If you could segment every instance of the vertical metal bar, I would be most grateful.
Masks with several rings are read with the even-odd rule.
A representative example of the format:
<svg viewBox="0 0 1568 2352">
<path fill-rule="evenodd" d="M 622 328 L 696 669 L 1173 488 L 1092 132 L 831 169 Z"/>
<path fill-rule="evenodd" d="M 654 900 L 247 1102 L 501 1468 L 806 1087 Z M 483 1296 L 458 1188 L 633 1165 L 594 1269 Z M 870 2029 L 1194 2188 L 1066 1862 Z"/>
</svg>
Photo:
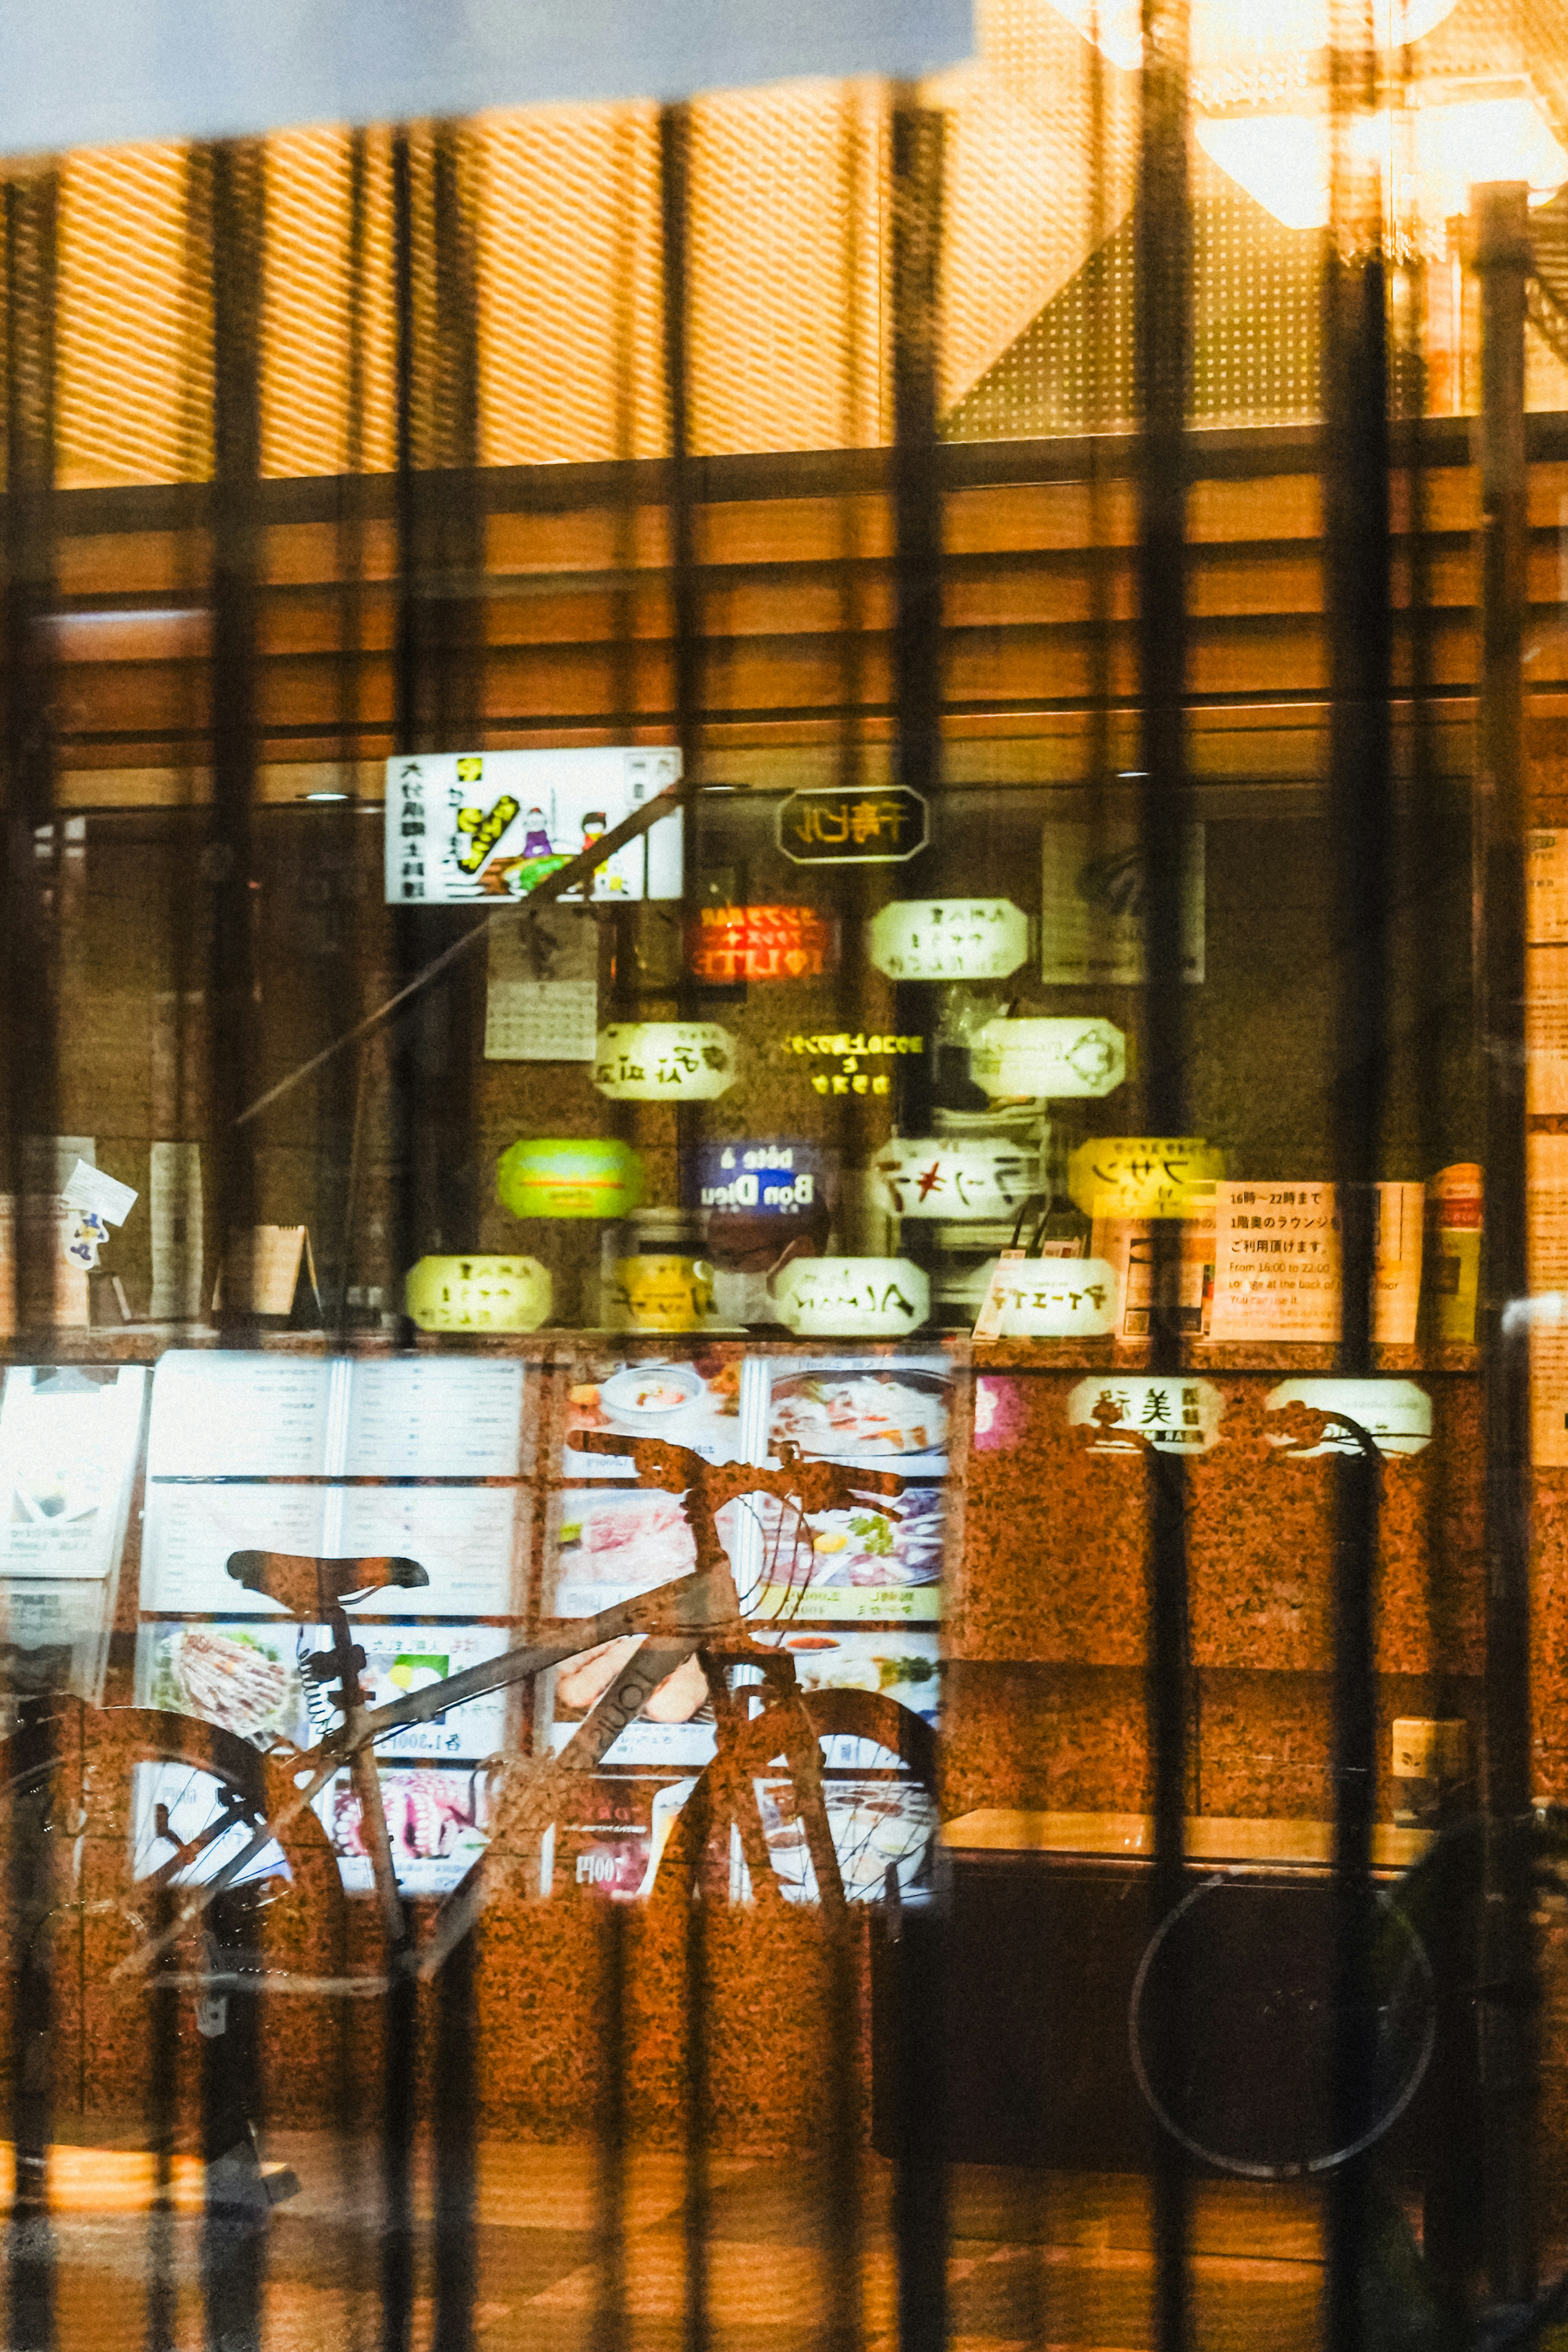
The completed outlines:
<svg viewBox="0 0 1568 2352">
<path fill-rule="evenodd" d="M 51 168 L 11 175 L 4 184 L 6 289 L 4 604 L 5 826 L 5 1028 L 8 1189 L 16 1198 L 15 1274 L 17 1326 L 52 1322 L 57 1244 L 47 1217 L 23 1215 L 25 1192 L 53 1193 L 57 1081 L 58 961 L 54 904 L 59 847 L 55 830 L 56 746 L 52 635 L 47 624 L 55 602 L 55 446 L 57 173 Z"/>
<path fill-rule="evenodd" d="M 415 254 L 412 141 L 408 125 L 393 129 L 392 163 L 397 599 L 395 625 L 393 732 L 398 753 L 413 752 L 419 746 L 417 598 L 420 591 L 414 399 L 417 358 L 414 289 Z M 415 1984 L 395 1943 L 389 1949 L 390 1986 L 382 2010 L 382 2352 L 407 2352 L 412 2321 L 413 2260 L 412 2169 L 418 2017 Z M 401 1307 L 402 1277 L 417 1254 L 414 1168 L 418 1122 L 414 1055 L 406 1034 L 392 1039 L 389 1054 L 389 1153 L 392 1172 L 389 1221 L 390 1276 Z M 417 970 L 426 947 L 419 911 L 401 908 L 392 913 L 393 968 L 401 985 Z M 401 1313 L 396 1331 L 401 1345 L 413 1341 L 413 1327 Z"/>
<path fill-rule="evenodd" d="M 256 765 L 257 594 L 259 564 L 260 367 L 264 181 L 264 150 L 259 141 L 214 144 L 193 161 L 204 181 L 210 238 L 213 372 L 211 741 L 214 793 L 208 1097 L 212 1110 L 214 1216 L 218 1257 L 225 1274 L 220 1324 L 234 1343 L 244 1344 L 256 1329 L 249 1254 L 258 1214 L 253 1130 L 236 1120 L 254 1093 L 258 1058 L 253 819 Z"/>
<path fill-rule="evenodd" d="M 1151 1135 L 1181 1135 L 1185 1118 L 1182 889 L 1188 805 L 1186 701 L 1188 663 L 1186 423 L 1191 346 L 1190 236 L 1187 175 L 1188 24 L 1186 0 L 1145 0 L 1134 299 L 1134 361 L 1138 425 L 1138 635 L 1146 980 L 1144 994 L 1145 1117 Z M 1151 1924 L 1163 1920 L 1183 1897 L 1189 1684 L 1186 1465 L 1150 1460 L 1148 1466 L 1146 1703 L 1154 1824 Z M 1188 2188 L 1185 2156 L 1174 2138 L 1160 2132 L 1155 2150 L 1155 2327 L 1160 2352 L 1183 2352 L 1190 2335 Z M 1155 1223 L 1150 1325 L 1156 1366 L 1179 1367 L 1180 1229 L 1174 1223 Z M 1186 2005 L 1175 1976 L 1149 2021 L 1152 2055 L 1164 2079 L 1174 2079 L 1186 2035 Z"/>
<path fill-rule="evenodd" d="M 219 1321 L 230 1343 L 245 1344 L 256 1332 L 252 1253 L 258 1206 L 252 1132 L 235 1122 L 254 1089 L 258 1054 L 254 815 L 256 755 L 257 605 L 260 566 L 260 382 L 265 151 L 260 141 L 222 142 L 204 151 L 197 169 L 205 177 L 213 330 L 212 624 L 213 925 L 210 956 L 210 1097 L 218 1256 L 225 1276 Z M 208 2340 L 214 2347 L 251 2341 L 259 2324 L 261 2243 L 253 2218 L 235 2203 L 230 2157 L 255 2114 L 259 2087 L 254 1999 L 230 1998 L 226 2032 L 203 2042 L 203 2138 L 209 2170 L 203 2239 L 203 2273 Z"/>
<path fill-rule="evenodd" d="M 434 2352 L 472 2352 L 477 2273 L 475 2218 L 477 2189 L 476 2128 L 477 2093 L 476 1989 L 478 1929 L 473 1928 L 455 1948 L 437 1976 L 436 2079 L 439 2088 L 434 2108 L 434 2252 L 435 2322 Z"/>
<path fill-rule="evenodd" d="M 938 111 L 920 106 L 915 91 L 902 85 L 894 91 L 892 128 L 892 230 L 894 439 L 892 467 L 895 616 L 892 667 L 896 719 L 895 781 L 931 795 L 943 782 L 943 511 L 936 436 L 937 315 L 942 205 L 943 121 Z M 894 2207 L 899 2274 L 900 2341 L 904 2352 L 942 2352 L 946 2335 L 947 2189 L 942 2067 L 932 2056 L 943 2053 L 944 1937 L 940 1906 L 904 1916 L 896 1968 L 898 2154 Z"/>
<path fill-rule="evenodd" d="M 1485 2251 L 1491 2294 L 1502 2304 L 1523 2302 L 1534 2289 L 1533 2142 L 1534 2046 L 1530 1868 L 1525 1829 L 1531 1807 L 1529 1406 L 1528 1345 L 1523 1330 L 1504 1328 L 1505 1310 L 1528 1292 L 1526 1233 L 1523 842 L 1527 815 L 1522 745 L 1522 635 L 1526 604 L 1527 485 L 1524 432 L 1525 289 L 1531 255 L 1526 191 L 1521 184 L 1491 184 L 1472 191 L 1473 261 L 1481 280 L 1480 550 L 1480 665 L 1473 821 L 1476 992 L 1484 1101 L 1486 1194 L 1482 1311 L 1487 1562 L 1485 1801 L 1489 1827 L 1481 2032 Z"/>
<path fill-rule="evenodd" d="M 1364 1379 L 1373 1368 L 1373 1281 L 1387 1066 L 1386 1029 L 1394 836 L 1390 730 L 1393 647 L 1386 283 L 1383 254 L 1381 184 L 1352 176 L 1344 131 L 1355 110 L 1373 101 L 1368 37 L 1358 25 L 1355 48 L 1331 53 L 1331 97 L 1334 109 L 1333 218 L 1324 266 L 1323 420 L 1326 609 L 1331 692 L 1329 759 L 1338 968 L 1332 1138 L 1342 1252 L 1342 1370 Z M 1354 2148 L 1369 2128 L 1376 2019 L 1371 1983 L 1372 1832 L 1376 1784 L 1373 1593 L 1378 1550 L 1378 1466 L 1359 1452 L 1335 1460 L 1333 1702 L 1336 1965 L 1332 2097 L 1335 2147 Z M 1357 2155 L 1338 2165 L 1331 2179 L 1328 2218 L 1327 2335 L 1336 2352 L 1350 2352 L 1364 2341 L 1368 2158 Z"/>
<path fill-rule="evenodd" d="M 688 778 L 696 773 L 701 733 L 700 608 L 690 448 L 690 176 L 692 130 L 689 108 L 681 103 L 662 108 L 659 120 L 661 257 L 663 274 L 663 347 L 669 432 L 667 468 L 672 694 L 675 729 Z M 685 2189 L 682 2216 L 685 2257 L 684 2342 L 687 2352 L 706 2352 L 711 2338 L 709 2259 L 711 2187 L 709 2155 L 708 1948 L 707 1907 L 698 1903 L 685 1914 Z"/>
</svg>

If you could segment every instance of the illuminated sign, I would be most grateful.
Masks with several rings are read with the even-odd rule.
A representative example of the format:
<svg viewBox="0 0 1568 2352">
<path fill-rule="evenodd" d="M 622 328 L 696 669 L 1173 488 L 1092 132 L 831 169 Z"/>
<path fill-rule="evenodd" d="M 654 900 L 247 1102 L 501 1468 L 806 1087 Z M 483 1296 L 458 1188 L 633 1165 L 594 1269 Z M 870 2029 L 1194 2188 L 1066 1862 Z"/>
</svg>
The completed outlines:
<svg viewBox="0 0 1568 2352">
<path fill-rule="evenodd" d="M 876 790 L 829 788 L 800 790 L 789 795 L 778 811 L 778 845 L 794 863 L 820 865 L 884 864 L 906 862 L 925 847 L 928 835 L 928 807 L 923 796 L 909 787 L 895 786 Z"/>
<path fill-rule="evenodd" d="M 552 1302 L 551 1275 L 538 1261 L 529 1256 L 475 1255 L 471 1256 L 426 1256 L 418 1261 L 406 1276 L 405 1297 L 408 1315 L 419 1328 L 431 1331 L 528 1332 L 539 1328 L 548 1318 Z"/>
<path fill-rule="evenodd" d="M 698 1206 L 707 1210 L 743 1210 L 775 1215 L 798 1216 L 801 1211 L 815 1207 L 822 1196 L 822 1164 L 815 1149 L 803 1143 L 763 1144 L 734 1142 L 703 1144 L 695 1155 L 695 1171 Z"/>
<path fill-rule="evenodd" d="M 681 777 L 681 753 L 674 749 L 591 749 L 410 756 L 390 760 L 386 765 L 385 894 L 388 904 L 507 901 L 520 898 Z M 596 870 L 590 897 L 601 901 L 680 898 L 683 886 L 682 817 L 678 810 L 617 850 Z"/>
<path fill-rule="evenodd" d="M 1195 1453 L 1210 1450 L 1218 1443 L 1224 1405 L 1220 1391 L 1211 1383 L 1180 1375 L 1145 1377 L 1095 1375 L 1078 1383 L 1069 1394 L 1067 1416 L 1070 1425 L 1092 1427 L 1099 1433 L 1088 1449 L 1096 1453 L 1142 1454 L 1145 1441 L 1163 1451 Z"/>
<path fill-rule="evenodd" d="M 1006 898 L 945 898 L 898 902 L 881 908 L 873 919 L 869 932 L 870 958 L 876 969 L 896 980 L 942 981 L 992 979 L 1009 975 L 1025 961 L 1029 950 L 1029 921 L 1023 911 Z"/>
<path fill-rule="evenodd" d="M 810 1084 L 819 1094 L 886 1096 L 891 1090 L 891 1076 L 885 1073 L 868 1073 L 861 1068 L 862 1059 L 883 1059 L 924 1052 L 924 1036 L 859 1032 L 855 1033 L 821 1033 L 815 1035 L 792 1034 L 781 1041 L 781 1050 L 788 1055 L 838 1060 L 839 1069 L 833 1073 L 812 1072 Z"/>
<path fill-rule="evenodd" d="M 1412 1381 L 1393 1379 L 1363 1381 L 1330 1378 L 1291 1380 L 1271 1390 L 1265 1401 L 1269 1412 L 1281 1412 L 1294 1402 L 1328 1415 L 1343 1415 L 1367 1433 L 1382 1454 L 1410 1454 L 1423 1450 L 1431 1438 L 1433 1422 L 1431 1397 Z M 1304 1457 L 1362 1451 L 1354 1431 L 1343 1426 L 1327 1430 L 1319 1443 L 1297 1448 Z M 1299 1445 L 1288 1431 L 1266 1432 L 1270 1443 L 1282 1447 Z"/>
<path fill-rule="evenodd" d="M 747 907 L 704 907 L 685 928 L 687 966 L 695 978 L 712 984 L 820 977 L 834 969 L 837 961 L 836 927 L 809 907 L 782 905 Z"/>
<path fill-rule="evenodd" d="M 1124 1034 L 1107 1019 L 1092 1016 L 999 1019 L 985 1024 L 970 1052 L 970 1068 L 975 1083 L 992 1097 L 1101 1097 L 1123 1083 L 1126 1067 Z"/>
<path fill-rule="evenodd" d="M 1021 1251 L 1005 1253 L 989 1268 L 987 1293 L 973 1331 L 977 1339 L 1101 1337 L 1115 1328 L 1118 1286 L 1114 1269 L 1103 1259 L 1028 1259 Z"/>
<path fill-rule="evenodd" d="M 1090 1215 L 1163 1218 L 1212 1215 L 1215 1202 L 1214 1185 L 1225 1176 L 1225 1155 L 1203 1139 L 1092 1138 L 1073 1151 L 1068 1162 L 1069 1192 L 1075 1203 Z"/>
<path fill-rule="evenodd" d="M 794 1334 L 810 1337 L 860 1336 L 896 1337 L 913 1332 L 925 1323 L 930 1311 L 929 1284 L 925 1273 L 907 1260 L 860 1257 L 794 1259 L 772 1282 L 781 1320 Z"/>
<path fill-rule="evenodd" d="M 713 1308 L 712 1269 L 704 1262 L 684 1255 L 650 1254 L 623 1257 L 614 1264 L 609 1303 L 609 1327 L 618 1330 L 680 1332 L 700 1329 Z"/>
<path fill-rule="evenodd" d="M 1146 855 L 1134 825 L 1114 819 L 1094 827 L 1082 822 L 1052 820 L 1042 833 L 1041 978 L 1054 985 L 1146 984 Z M 1201 823 L 1184 826 L 1178 888 L 1182 979 L 1197 983 L 1205 977 L 1205 834 Z"/>
<path fill-rule="evenodd" d="M 705 1100 L 717 1098 L 736 1081 L 737 1045 L 728 1031 L 712 1023 L 678 1022 L 612 1025 L 600 1031 L 592 1074 L 594 1086 L 611 1099 L 640 1101 Z"/>
<path fill-rule="evenodd" d="M 950 1138 L 914 1139 L 894 1137 L 876 1156 L 873 1167 L 881 1182 L 885 1203 L 897 1216 L 956 1222 L 991 1220 L 1015 1215 L 1040 1185 L 1040 1152 L 1009 1141 L 960 1141 Z"/>
<path fill-rule="evenodd" d="M 516 1217 L 612 1218 L 625 1216 L 640 1203 L 644 1191 L 642 1158 L 628 1145 L 613 1139 L 521 1139 L 499 1157 L 497 1173 L 497 1197 Z"/>
</svg>

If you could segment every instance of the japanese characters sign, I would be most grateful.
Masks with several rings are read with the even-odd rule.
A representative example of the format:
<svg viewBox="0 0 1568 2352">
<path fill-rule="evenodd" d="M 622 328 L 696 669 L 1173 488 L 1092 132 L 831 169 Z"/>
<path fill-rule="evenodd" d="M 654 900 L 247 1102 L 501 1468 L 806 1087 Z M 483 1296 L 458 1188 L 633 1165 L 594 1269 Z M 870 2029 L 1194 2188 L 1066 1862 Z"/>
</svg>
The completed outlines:
<svg viewBox="0 0 1568 2352">
<path fill-rule="evenodd" d="M 1050 984 L 1145 985 L 1147 980 L 1145 923 L 1145 857 L 1134 827 L 1125 823 L 1095 829 L 1082 823 L 1051 821 L 1042 834 L 1041 977 Z M 1203 825 L 1185 828 L 1181 893 L 1182 978 L 1200 982 L 1205 975 L 1205 856 Z"/>
<path fill-rule="evenodd" d="M 737 1074 L 737 1045 L 730 1033 L 716 1024 L 684 1022 L 611 1025 L 600 1032 L 592 1075 L 595 1087 L 612 1099 L 646 1101 L 716 1099 L 734 1083 Z"/>
<path fill-rule="evenodd" d="M 615 1262 L 610 1286 L 607 1320 L 612 1329 L 674 1332 L 701 1329 L 713 1307 L 711 1270 L 705 1262 L 674 1254 L 651 1254 L 622 1257 Z"/>
<path fill-rule="evenodd" d="M 695 1162 L 697 1204 L 704 1209 L 739 1209 L 774 1215 L 793 1216 L 816 1206 L 822 1196 L 822 1166 L 820 1153 L 807 1143 L 706 1143 L 698 1148 Z"/>
<path fill-rule="evenodd" d="M 900 1217 L 966 1222 L 1014 1216 L 1040 1184 L 1040 1154 L 1015 1142 L 957 1141 L 951 1138 L 918 1139 L 894 1138 L 876 1157 L 873 1165 L 886 1205 Z"/>
<path fill-rule="evenodd" d="M 891 1090 L 891 1074 L 867 1071 L 861 1066 L 864 1060 L 883 1060 L 898 1055 L 924 1053 L 925 1039 L 919 1035 L 855 1033 L 822 1033 L 813 1035 L 793 1034 L 781 1041 L 784 1054 L 838 1062 L 834 1072 L 812 1071 L 811 1085 L 818 1094 L 887 1096 Z"/>
<path fill-rule="evenodd" d="M 546 1321 L 553 1300 L 550 1273 L 532 1256 L 476 1255 L 468 1257 L 426 1256 L 416 1263 L 406 1277 L 406 1304 L 409 1316 L 419 1328 L 432 1331 L 524 1332 L 534 1330 Z"/>
<path fill-rule="evenodd" d="M 979 1339 L 1030 1337 L 1081 1338 L 1104 1336 L 1115 1328 L 1118 1292 L 1115 1271 L 1103 1260 L 1030 1258 L 1009 1250 L 991 1265 L 987 1293 L 975 1326 L 974 1336 Z"/>
<path fill-rule="evenodd" d="M 793 1259 L 772 1284 L 781 1319 L 791 1331 L 802 1336 L 902 1336 L 921 1328 L 929 1315 L 929 1286 L 925 1273 L 907 1260 L 859 1257 Z"/>
<path fill-rule="evenodd" d="M 685 929 L 685 950 L 688 967 L 696 979 L 714 984 L 820 977 L 836 968 L 837 937 L 835 926 L 807 906 L 703 907 Z"/>
<path fill-rule="evenodd" d="M 798 864 L 836 865 L 903 863 L 914 857 L 927 845 L 928 812 L 925 798 L 909 787 L 894 786 L 875 790 L 830 788 L 800 790 L 787 796 L 778 812 L 778 841 L 783 853 Z"/>
<path fill-rule="evenodd" d="M 627 1215 L 643 1201 L 643 1171 L 641 1156 L 626 1143 L 612 1139 L 588 1138 L 546 1139 L 522 1138 L 499 1157 L 497 1172 L 497 1197 L 516 1217 L 584 1218 L 620 1218 Z"/>
<path fill-rule="evenodd" d="M 1076 1018 L 1054 1017 L 994 1021 L 986 1024 L 971 1051 L 970 1066 L 974 1082 L 993 1097 L 1098 1097 L 1111 1093 L 1125 1076 L 1125 1035 L 1102 1016 Z"/>
<path fill-rule="evenodd" d="M 499 902 L 524 898 L 542 880 L 681 778 L 681 754 L 674 749 L 598 749 L 409 756 L 390 760 L 386 769 L 385 894 L 388 904 Z M 606 901 L 679 898 L 682 890 L 682 816 L 678 810 L 612 855 L 594 874 L 591 898 Z"/>
<path fill-rule="evenodd" d="M 1531 1398 L 1531 1458 L 1536 1466 L 1568 1467 L 1568 1322 L 1563 1310 L 1568 1291 L 1568 1133 L 1536 1131 L 1527 1138 L 1528 1266 L 1531 1309 L 1529 1329 Z"/>
<path fill-rule="evenodd" d="M 1219 1182 L 1216 1190 L 1216 1260 L 1211 1335 L 1216 1341 L 1252 1339 L 1333 1341 L 1341 1330 L 1341 1228 L 1333 1185 L 1287 1181 Z M 1419 1296 L 1424 1188 L 1418 1183 L 1379 1184 L 1373 1307 L 1373 1338 L 1381 1343 L 1413 1344 Z"/>
<path fill-rule="evenodd" d="M 1225 1155 L 1200 1138 L 1092 1138 L 1074 1150 L 1069 1160 L 1069 1188 L 1071 1199 L 1089 1215 L 1116 1215 L 1141 1218 L 1180 1217 L 1212 1214 L 1215 1181 L 1225 1175 Z"/>
<path fill-rule="evenodd" d="M 1005 977 L 1019 968 L 1029 953 L 1029 922 L 1023 911 L 1007 898 L 946 899 L 894 902 L 877 910 L 870 928 L 870 959 L 878 970 L 895 979 L 934 981 L 977 980 Z"/>
<path fill-rule="evenodd" d="M 1077 1383 L 1068 1400 L 1069 1424 L 1093 1427 L 1100 1433 L 1091 1447 L 1095 1452 L 1141 1454 L 1144 1440 L 1164 1451 L 1192 1453 L 1208 1451 L 1218 1443 L 1224 1406 L 1220 1391 L 1212 1383 L 1179 1376 L 1117 1376 L 1108 1380 L 1097 1375 Z"/>
<path fill-rule="evenodd" d="M 1367 1433 L 1382 1454 L 1410 1454 L 1422 1450 L 1430 1440 L 1433 1426 L 1432 1398 L 1414 1382 L 1401 1380 L 1304 1380 L 1287 1381 L 1270 1391 L 1265 1402 L 1269 1412 L 1281 1411 L 1294 1402 L 1327 1414 L 1343 1414 Z M 1350 1428 L 1329 1429 L 1319 1444 L 1300 1449 L 1306 1455 L 1360 1451 L 1358 1439 Z M 1270 1442 L 1286 1447 L 1295 1443 L 1288 1432 L 1265 1432 Z"/>
</svg>

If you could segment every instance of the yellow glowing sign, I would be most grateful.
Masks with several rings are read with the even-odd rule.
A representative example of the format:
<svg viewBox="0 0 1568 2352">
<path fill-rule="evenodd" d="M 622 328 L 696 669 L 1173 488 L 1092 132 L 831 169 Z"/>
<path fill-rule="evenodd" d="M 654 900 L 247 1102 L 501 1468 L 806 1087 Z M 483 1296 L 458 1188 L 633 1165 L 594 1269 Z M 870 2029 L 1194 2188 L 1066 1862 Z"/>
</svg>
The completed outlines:
<svg viewBox="0 0 1568 2352">
<path fill-rule="evenodd" d="M 621 1258 L 614 1265 L 608 1321 L 614 1329 L 659 1332 L 683 1332 L 701 1329 L 713 1309 L 712 1270 L 705 1262 L 682 1255 L 652 1254 Z"/>
<path fill-rule="evenodd" d="M 929 1282 L 925 1272 L 909 1261 L 898 1259 L 829 1257 L 793 1260 L 772 1283 L 781 1319 L 794 1334 L 810 1337 L 863 1336 L 898 1337 L 917 1329 L 929 1318 Z"/>
<path fill-rule="evenodd" d="M 1069 1189 L 1071 1198 L 1087 1214 L 1099 1217 L 1167 1218 L 1213 1214 L 1215 1184 L 1226 1172 L 1224 1153 L 1200 1138 L 1092 1138 L 1074 1150 L 1069 1160 Z"/>
<path fill-rule="evenodd" d="M 550 1273 L 532 1256 L 473 1255 L 467 1256 L 426 1256 L 418 1261 L 406 1276 L 405 1296 L 408 1315 L 419 1328 L 432 1331 L 491 1332 L 528 1332 L 539 1328 L 548 1318 L 553 1300 Z"/>
</svg>

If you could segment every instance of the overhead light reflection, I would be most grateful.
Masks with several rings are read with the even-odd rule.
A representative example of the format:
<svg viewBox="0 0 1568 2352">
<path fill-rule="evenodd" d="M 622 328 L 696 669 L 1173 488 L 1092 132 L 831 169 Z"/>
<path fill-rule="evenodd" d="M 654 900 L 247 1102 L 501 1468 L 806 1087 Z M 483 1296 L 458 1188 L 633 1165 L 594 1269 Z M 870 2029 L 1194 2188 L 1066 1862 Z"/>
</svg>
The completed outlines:
<svg viewBox="0 0 1568 2352">
<path fill-rule="evenodd" d="M 1568 155 L 1530 99 L 1510 98 L 1379 110 L 1351 116 L 1343 125 L 1351 164 L 1381 170 L 1387 212 L 1400 223 L 1436 228 L 1468 207 L 1470 186 L 1491 181 L 1523 180 L 1530 184 L 1532 203 L 1544 202 L 1568 177 Z M 1288 228 L 1323 227 L 1330 218 L 1331 125 L 1325 114 L 1285 114 L 1203 118 L 1195 128 L 1203 152 Z"/>
</svg>

